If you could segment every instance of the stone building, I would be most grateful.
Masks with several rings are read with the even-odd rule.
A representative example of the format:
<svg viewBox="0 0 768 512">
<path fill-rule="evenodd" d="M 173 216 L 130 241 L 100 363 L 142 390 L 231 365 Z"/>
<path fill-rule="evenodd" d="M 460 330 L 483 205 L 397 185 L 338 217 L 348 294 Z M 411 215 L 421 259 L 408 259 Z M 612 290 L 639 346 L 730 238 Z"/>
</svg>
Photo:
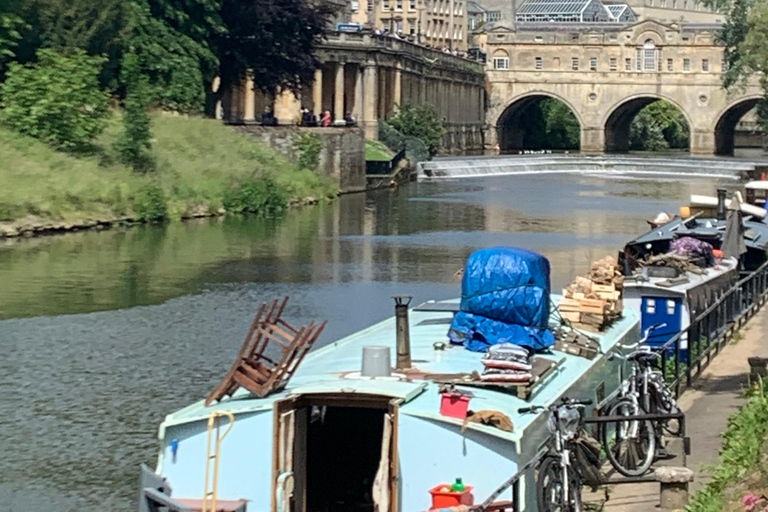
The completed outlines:
<svg viewBox="0 0 768 512">
<path fill-rule="evenodd" d="M 744 90 L 724 91 L 721 81 L 723 50 L 715 41 L 717 25 L 681 23 L 663 24 L 649 19 L 632 25 L 612 23 L 519 23 L 514 26 L 497 25 L 486 31 L 487 73 L 489 100 L 487 141 L 491 146 L 497 142 L 504 149 L 519 149 L 526 126 L 526 107 L 545 98 L 556 98 L 571 108 L 581 127 L 581 149 L 586 152 L 625 151 L 628 147 L 629 125 L 641 108 L 659 99 L 663 99 L 678 108 L 686 118 L 691 132 L 691 152 L 699 154 L 728 154 L 733 152 L 734 130 L 739 119 L 754 106 L 763 94 L 758 83 L 750 83 Z"/>
<path fill-rule="evenodd" d="M 351 21 L 373 29 L 387 30 L 391 33 L 397 33 L 414 42 L 436 48 L 446 48 L 464 53 L 467 49 L 468 32 L 466 0 L 352 0 L 351 5 Z"/>
</svg>

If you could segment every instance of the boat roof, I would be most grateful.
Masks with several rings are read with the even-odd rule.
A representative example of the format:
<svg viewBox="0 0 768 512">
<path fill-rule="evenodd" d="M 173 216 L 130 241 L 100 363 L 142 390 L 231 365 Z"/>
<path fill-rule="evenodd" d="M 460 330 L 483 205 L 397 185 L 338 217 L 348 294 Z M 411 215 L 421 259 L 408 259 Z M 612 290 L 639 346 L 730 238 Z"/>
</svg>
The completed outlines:
<svg viewBox="0 0 768 512">
<path fill-rule="evenodd" d="M 686 277 L 687 281 L 675 284 L 672 286 L 663 286 L 664 283 L 670 281 L 670 278 L 662 277 L 647 277 L 635 275 L 636 276 L 625 277 L 624 285 L 625 289 L 637 288 L 665 290 L 668 293 L 684 295 L 691 290 L 703 285 L 721 276 L 737 269 L 738 265 L 738 261 L 734 258 L 724 258 L 716 267 L 702 268 L 703 274 L 699 274 L 691 272 L 684 272 L 680 277 Z"/>
<path fill-rule="evenodd" d="M 396 338 L 395 319 L 392 317 L 312 352 L 306 357 L 284 390 L 264 398 L 258 398 L 241 389 L 232 397 L 206 408 L 202 400 L 167 416 L 160 429 L 160 438 L 164 437 L 165 427 L 206 419 L 213 410 L 227 410 L 235 414 L 271 409 L 275 403 L 290 396 L 335 393 L 376 395 L 401 399 L 400 413 L 440 422 L 461 425 L 463 421 L 439 415 L 439 384 L 428 380 L 407 380 L 348 378 L 361 370 L 362 346 L 389 346 L 393 358 L 396 353 Z M 539 414 L 518 415 L 517 409 L 531 404 L 542 405 L 550 404 L 575 383 L 594 365 L 603 364 L 600 357 L 593 360 L 553 350 L 549 353 L 536 355 L 561 364 L 535 387 L 530 399 L 526 402 L 512 393 L 494 389 L 456 385 L 458 389 L 469 391 L 474 395 L 470 404 L 473 410 L 494 410 L 502 412 L 511 418 L 514 424 L 514 432 L 507 432 L 488 426 L 471 423 L 468 428 L 518 443 Z M 447 341 L 447 332 L 460 302 L 456 299 L 451 301 L 433 302 L 411 310 L 409 325 L 413 366 L 423 372 L 443 374 L 469 373 L 482 370 L 482 353 L 468 351 L 462 346 L 451 346 Z M 623 316 L 604 333 L 588 333 L 600 342 L 602 354 L 606 352 L 630 335 L 637 336 L 638 313 L 625 308 Z M 433 344 L 443 341 L 448 346 L 443 350 L 437 350 Z M 551 317 L 552 327 L 556 326 L 558 321 Z M 553 295 L 552 300 L 556 301 L 560 298 Z"/>
<path fill-rule="evenodd" d="M 725 232 L 726 221 L 713 218 L 690 217 L 686 219 L 675 218 L 668 223 L 651 230 L 626 244 L 629 245 L 636 245 L 656 242 L 662 240 L 671 240 L 680 236 L 685 236 L 709 238 L 721 238 Z M 747 248 L 763 250 L 768 246 L 768 224 L 746 218 L 741 222 L 746 231 L 744 237 Z"/>
<path fill-rule="evenodd" d="M 751 189 L 768 190 L 768 181 L 759 180 L 757 181 L 751 181 L 745 184 L 745 189 Z"/>
</svg>

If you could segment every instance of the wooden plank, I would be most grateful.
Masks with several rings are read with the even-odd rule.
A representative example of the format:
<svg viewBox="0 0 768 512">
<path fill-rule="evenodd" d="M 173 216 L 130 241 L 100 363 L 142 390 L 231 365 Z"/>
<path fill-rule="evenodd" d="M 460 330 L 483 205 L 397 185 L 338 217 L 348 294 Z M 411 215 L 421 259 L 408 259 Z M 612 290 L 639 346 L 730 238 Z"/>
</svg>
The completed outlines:
<svg viewBox="0 0 768 512">
<path fill-rule="evenodd" d="M 581 317 L 581 312 L 561 311 L 560 314 L 562 318 L 571 322 L 579 322 Z"/>
<path fill-rule="evenodd" d="M 609 285 L 592 284 L 592 291 L 596 293 L 608 293 L 613 294 L 616 290 L 615 284 L 611 282 L 611 284 Z"/>
<path fill-rule="evenodd" d="M 578 311 L 582 313 L 601 315 L 605 312 L 605 305 L 598 306 L 594 306 L 582 304 L 579 307 Z"/>
</svg>

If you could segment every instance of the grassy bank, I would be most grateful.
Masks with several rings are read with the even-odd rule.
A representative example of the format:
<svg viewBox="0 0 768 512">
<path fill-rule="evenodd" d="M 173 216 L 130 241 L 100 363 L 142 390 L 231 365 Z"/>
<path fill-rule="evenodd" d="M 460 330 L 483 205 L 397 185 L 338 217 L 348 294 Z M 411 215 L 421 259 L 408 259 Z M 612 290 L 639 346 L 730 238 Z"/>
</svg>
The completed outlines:
<svg viewBox="0 0 768 512">
<path fill-rule="evenodd" d="M 768 399 L 762 385 L 757 389 L 753 390 L 746 404 L 730 418 L 727 430 L 723 435 L 723 441 L 718 464 L 712 471 L 712 479 L 705 487 L 693 496 L 686 510 L 690 512 L 734 512 L 744 510 L 744 497 L 751 494 L 759 496 L 768 493 L 768 458 L 766 438 L 768 434 Z M 761 511 L 768 506 L 767 501 L 753 510 Z"/>
<path fill-rule="evenodd" d="M 0 221 L 20 224 L 54 221 L 74 222 L 84 219 L 102 219 L 134 215 L 137 201 L 149 184 L 158 185 L 165 194 L 169 218 L 220 211 L 226 194 L 244 181 L 272 178 L 288 199 L 299 200 L 308 197 L 318 198 L 336 194 L 332 185 L 309 170 L 302 170 L 274 152 L 215 120 L 158 114 L 153 117 L 154 148 L 158 162 L 157 171 L 149 176 L 138 175 L 118 162 L 113 145 L 121 129 L 120 114 L 113 114 L 107 129 L 100 137 L 92 155 L 75 156 L 53 150 L 42 143 L 0 127 L 0 217 Z"/>
<path fill-rule="evenodd" d="M 390 161 L 395 156 L 393 152 L 382 143 L 378 141 L 365 140 L 365 159 L 371 161 Z"/>
</svg>

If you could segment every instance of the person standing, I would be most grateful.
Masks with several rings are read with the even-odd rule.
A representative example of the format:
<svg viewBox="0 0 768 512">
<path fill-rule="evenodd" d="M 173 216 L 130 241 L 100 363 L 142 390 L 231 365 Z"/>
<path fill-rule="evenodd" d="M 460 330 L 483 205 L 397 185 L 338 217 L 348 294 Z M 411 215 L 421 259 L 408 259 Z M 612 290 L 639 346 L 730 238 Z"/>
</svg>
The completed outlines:
<svg viewBox="0 0 768 512">
<path fill-rule="evenodd" d="M 321 126 L 324 127 L 330 127 L 332 122 L 330 112 L 326 110 L 323 113 L 321 121 Z"/>
</svg>

